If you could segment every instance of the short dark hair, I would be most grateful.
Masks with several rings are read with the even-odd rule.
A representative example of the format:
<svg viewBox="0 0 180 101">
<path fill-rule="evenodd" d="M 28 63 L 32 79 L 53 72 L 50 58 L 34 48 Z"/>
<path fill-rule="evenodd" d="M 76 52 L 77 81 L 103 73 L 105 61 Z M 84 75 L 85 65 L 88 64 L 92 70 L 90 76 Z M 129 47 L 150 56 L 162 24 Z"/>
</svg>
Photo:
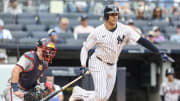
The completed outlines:
<svg viewBox="0 0 180 101">
<path fill-rule="evenodd" d="M 80 20 L 83 21 L 83 20 L 87 20 L 88 18 L 88 16 L 86 15 L 82 15 Z"/>
</svg>

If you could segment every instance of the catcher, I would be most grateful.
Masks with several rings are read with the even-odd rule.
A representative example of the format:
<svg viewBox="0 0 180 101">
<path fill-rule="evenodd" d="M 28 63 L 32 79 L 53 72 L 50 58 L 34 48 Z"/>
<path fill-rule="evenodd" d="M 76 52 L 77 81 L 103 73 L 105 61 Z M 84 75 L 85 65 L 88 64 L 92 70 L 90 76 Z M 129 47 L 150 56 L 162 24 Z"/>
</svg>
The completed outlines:
<svg viewBox="0 0 180 101">
<path fill-rule="evenodd" d="M 48 41 L 48 39 L 42 39 L 38 41 L 37 40 L 37 45 L 35 50 L 24 53 L 19 60 L 16 65 L 13 69 L 11 74 L 11 78 L 9 84 L 9 86 L 4 90 L 4 94 L 6 101 L 38 101 L 43 97 L 44 91 L 40 86 L 36 86 L 38 85 L 38 82 L 37 82 L 40 77 L 40 75 L 42 75 L 44 71 L 48 69 L 48 63 L 52 63 L 52 59 L 53 59 L 56 53 L 56 49 L 54 43 Z"/>
</svg>

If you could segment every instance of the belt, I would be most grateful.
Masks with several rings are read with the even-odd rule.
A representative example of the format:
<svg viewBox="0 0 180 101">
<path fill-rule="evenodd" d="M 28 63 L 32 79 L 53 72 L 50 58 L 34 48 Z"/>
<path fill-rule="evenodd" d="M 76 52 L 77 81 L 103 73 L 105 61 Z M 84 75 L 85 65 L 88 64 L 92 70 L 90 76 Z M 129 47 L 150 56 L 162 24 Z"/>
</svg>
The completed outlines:
<svg viewBox="0 0 180 101">
<path fill-rule="evenodd" d="M 109 65 L 111 66 L 115 64 L 111 63 L 107 63 L 103 61 L 100 57 L 96 56 L 96 58 L 105 63 L 108 65 Z"/>
</svg>

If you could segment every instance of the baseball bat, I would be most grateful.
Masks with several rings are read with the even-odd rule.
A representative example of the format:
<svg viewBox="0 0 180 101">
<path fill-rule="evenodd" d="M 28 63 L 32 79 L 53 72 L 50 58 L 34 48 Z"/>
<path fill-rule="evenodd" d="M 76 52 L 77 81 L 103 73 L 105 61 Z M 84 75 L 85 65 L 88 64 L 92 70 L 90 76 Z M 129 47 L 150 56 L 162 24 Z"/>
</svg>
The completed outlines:
<svg viewBox="0 0 180 101">
<path fill-rule="evenodd" d="M 70 86 L 75 83 L 79 80 L 83 78 L 84 75 L 89 75 L 91 73 L 88 71 L 83 75 L 81 75 L 72 81 L 65 85 L 59 90 L 50 94 L 39 101 L 48 101 L 49 100 L 60 92 L 64 90 Z"/>
</svg>

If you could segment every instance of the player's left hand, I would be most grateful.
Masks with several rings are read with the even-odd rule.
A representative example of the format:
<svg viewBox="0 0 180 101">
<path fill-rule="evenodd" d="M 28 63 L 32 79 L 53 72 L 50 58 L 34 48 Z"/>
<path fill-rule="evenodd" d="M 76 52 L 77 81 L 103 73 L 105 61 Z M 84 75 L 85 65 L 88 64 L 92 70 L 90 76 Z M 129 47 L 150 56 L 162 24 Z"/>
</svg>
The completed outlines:
<svg viewBox="0 0 180 101">
<path fill-rule="evenodd" d="M 80 70 L 80 75 L 85 75 L 85 74 L 87 70 L 87 68 L 85 67 L 81 67 Z"/>
<path fill-rule="evenodd" d="M 174 61 L 175 63 L 175 60 L 167 55 L 166 53 L 161 53 L 161 58 L 163 62 L 164 62 L 168 61 L 173 63 Z"/>
</svg>

